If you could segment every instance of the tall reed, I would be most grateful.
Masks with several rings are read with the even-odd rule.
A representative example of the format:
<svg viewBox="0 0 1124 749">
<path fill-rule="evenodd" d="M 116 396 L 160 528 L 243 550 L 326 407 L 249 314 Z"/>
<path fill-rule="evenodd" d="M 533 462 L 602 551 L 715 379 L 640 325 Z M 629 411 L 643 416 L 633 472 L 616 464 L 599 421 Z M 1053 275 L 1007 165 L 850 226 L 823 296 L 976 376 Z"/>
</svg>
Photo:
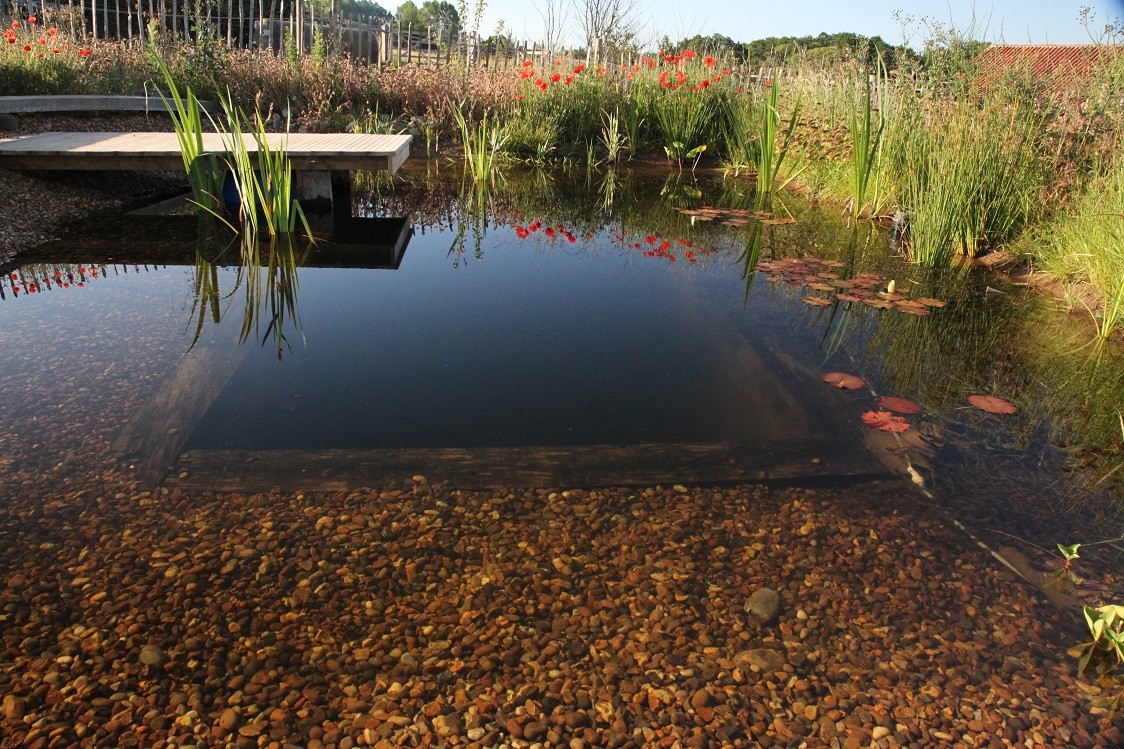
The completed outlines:
<svg viewBox="0 0 1124 749">
<path fill-rule="evenodd" d="M 669 160 L 675 160 L 681 169 L 683 159 L 694 157 L 706 149 L 705 138 L 715 112 L 714 97 L 683 86 L 675 90 L 667 89 L 657 96 L 653 105 L 653 114 Z"/>
<path fill-rule="evenodd" d="M 871 82 L 864 77 L 863 84 L 864 93 L 862 113 L 851 112 L 849 123 L 852 150 L 851 169 L 851 197 L 849 206 L 852 215 L 859 216 L 863 212 L 872 177 L 875 177 L 874 194 L 869 215 L 875 215 L 879 206 L 879 199 L 877 179 L 877 164 L 885 122 L 882 107 L 878 108 L 877 125 L 874 124 L 872 93 Z M 882 81 L 880 75 L 877 82 L 880 88 Z"/>
<path fill-rule="evenodd" d="M 221 134 L 227 151 L 225 157 L 240 198 L 240 217 L 244 226 L 255 232 L 259 230 L 263 221 L 268 236 L 290 235 L 298 230 L 298 222 L 308 236 L 312 238 L 312 232 L 302 208 L 292 195 L 292 168 L 287 154 L 284 134 L 271 142 L 261 112 L 255 111 L 252 118 L 236 107 L 229 95 L 222 103 L 228 126 Z"/>
<path fill-rule="evenodd" d="M 1036 137 L 1041 120 L 1028 102 L 1003 103 L 972 100 L 963 101 L 919 99 L 915 113 L 903 116 L 891 147 L 895 171 L 904 175 L 897 202 L 910 216 L 909 256 L 916 262 L 930 266 L 947 265 L 960 255 L 972 257 L 1015 236 L 1037 213 L 1043 180 Z"/>
<path fill-rule="evenodd" d="M 778 180 L 796 128 L 800 106 L 799 99 L 795 102 L 791 116 L 778 144 L 778 127 L 781 121 L 781 116 L 778 108 L 779 96 L 779 87 L 778 80 L 774 78 L 770 84 L 762 113 L 760 132 L 760 146 L 757 167 L 757 190 L 759 196 L 771 195 L 778 186 Z"/>
<path fill-rule="evenodd" d="M 224 172 L 220 167 L 217 154 L 205 152 L 203 140 L 203 109 L 193 89 L 188 85 L 182 94 L 160 50 L 153 46 L 148 49 L 148 56 L 154 61 L 161 73 L 168 90 L 167 96 L 157 87 L 157 92 L 169 113 L 174 126 L 184 165 L 192 190 L 194 201 L 205 210 L 214 213 L 221 211 L 222 205 L 221 198 Z"/>
<path fill-rule="evenodd" d="M 480 121 L 470 126 L 461 110 L 457 108 L 454 112 L 454 117 L 460 130 L 464 149 L 465 166 L 475 182 L 489 180 L 493 177 L 495 165 L 500 156 L 507 137 L 506 128 L 499 123 L 497 119 L 490 119 L 486 112 Z"/>
</svg>

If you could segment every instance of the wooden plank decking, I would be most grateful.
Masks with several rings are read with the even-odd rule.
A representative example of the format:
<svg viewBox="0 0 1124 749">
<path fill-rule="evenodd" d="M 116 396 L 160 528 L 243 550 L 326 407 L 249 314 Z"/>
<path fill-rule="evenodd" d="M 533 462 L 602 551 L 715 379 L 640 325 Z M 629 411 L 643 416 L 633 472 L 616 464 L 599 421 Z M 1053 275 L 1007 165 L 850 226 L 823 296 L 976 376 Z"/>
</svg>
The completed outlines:
<svg viewBox="0 0 1124 749">
<path fill-rule="evenodd" d="M 58 132 L 0 140 L 0 168 L 44 170 L 178 170 L 184 168 L 175 132 L 109 133 Z M 412 137 L 407 135 L 367 134 L 277 133 L 270 136 L 269 144 L 284 145 L 294 170 L 333 171 L 388 171 L 393 174 L 408 157 Z M 204 133 L 204 148 L 220 154 L 226 150 L 221 136 L 216 133 Z M 248 146 L 252 153 L 256 145 L 248 138 Z"/>
</svg>

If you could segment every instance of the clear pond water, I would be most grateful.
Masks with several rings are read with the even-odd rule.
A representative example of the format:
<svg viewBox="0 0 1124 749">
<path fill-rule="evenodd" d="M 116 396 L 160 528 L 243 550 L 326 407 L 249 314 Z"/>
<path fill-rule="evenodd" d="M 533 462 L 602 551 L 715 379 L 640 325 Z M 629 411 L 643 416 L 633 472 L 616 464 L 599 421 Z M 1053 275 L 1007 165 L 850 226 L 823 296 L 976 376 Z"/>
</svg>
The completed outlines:
<svg viewBox="0 0 1124 749">
<path fill-rule="evenodd" d="M 173 480 L 180 455 L 307 455 L 337 451 L 441 451 L 510 450 L 606 448 L 598 483 L 626 481 L 637 474 L 636 462 L 614 463 L 612 450 L 650 447 L 660 470 L 688 482 L 780 475 L 798 481 L 916 470 L 945 511 L 984 528 L 1047 541 L 1060 531 L 1108 536 L 1120 528 L 1120 412 L 1124 410 L 1124 378 L 1119 346 L 1092 347 L 1088 325 L 1020 289 L 976 273 L 924 273 L 894 257 L 885 232 L 870 226 L 846 227 L 834 209 L 788 196 L 757 217 L 748 185 L 732 180 L 628 173 L 512 174 L 481 195 L 428 164 L 358 192 L 365 215 L 411 216 L 415 232 L 398 258 L 384 248 L 337 253 L 329 243 L 290 258 L 294 267 L 245 269 L 228 254 L 201 253 L 182 219 L 144 217 L 112 221 L 26 255 L 5 268 L 0 313 L 0 377 L 10 413 L 24 403 L 49 409 L 52 391 L 86 388 L 95 409 L 100 388 L 134 388 L 137 413 L 164 414 L 147 434 L 163 434 Z M 948 302 L 923 316 L 838 299 L 830 285 L 865 274 L 909 295 Z M 860 422 L 879 394 L 901 396 L 922 405 L 910 431 L 898 436 L 873 431 Z M 770 278 L 758 263 L 797 257 L 827 260 L 811 277 Z M 1005 418 L 976 411 L 965 400 L 979 392 L 1014 401 L 1020 413 Z M 843 392 L 820 382 L 833 369 L 862 375 L 869 387 Z M 137 425 L 134 414 L 124 414 L 99 437 L 112 442 Z M 75 359 L 109 375 L 93 381 L 74 381 Z M 49 438 L 31 450 L 46 465 L 60 462 Z M 27 426 L 10 422 L 4 440 L 17 439 Z M 692 457 L 677 468 L 675 449 Z M 175 407 L 152 408 L 163 397 Z"/>
</svg>

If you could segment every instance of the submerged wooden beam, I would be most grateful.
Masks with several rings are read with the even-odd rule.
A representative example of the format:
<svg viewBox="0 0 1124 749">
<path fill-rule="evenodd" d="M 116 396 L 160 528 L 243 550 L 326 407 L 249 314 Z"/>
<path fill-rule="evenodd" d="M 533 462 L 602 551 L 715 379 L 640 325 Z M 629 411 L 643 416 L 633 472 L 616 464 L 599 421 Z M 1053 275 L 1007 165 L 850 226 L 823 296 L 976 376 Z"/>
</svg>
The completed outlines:
<svg viewBox="0 0 1124 749">
<path fill-rule="evenodd" d="M 338 491 L 370 486 L 423 474 L 431 481 L 448 481 L 457 488 L 540 487 L 681 484 L 789 479 L 874 477 L 885 475 L 885 470 L 865 452 L 857 449 L 840 458 L 837 442 L 760 444 L 734 442 L 538 447 L 494 447 L 466 448 L 349 450 L 188 451 L 181 456 L 167 483 L 182 488 L 209 491 Z"/>
</svg>

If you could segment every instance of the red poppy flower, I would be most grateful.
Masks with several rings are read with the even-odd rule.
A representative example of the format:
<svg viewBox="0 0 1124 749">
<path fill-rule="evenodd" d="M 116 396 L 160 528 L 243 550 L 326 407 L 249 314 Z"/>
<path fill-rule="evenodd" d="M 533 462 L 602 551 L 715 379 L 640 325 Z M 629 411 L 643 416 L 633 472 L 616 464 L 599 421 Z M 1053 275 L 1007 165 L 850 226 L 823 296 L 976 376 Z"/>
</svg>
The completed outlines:
<svg viewBox="0 0 1124 749">
<path fill-rule="evenodd" d="M 524 100 L 524 96 L 523 94 L 519 94 L 516 98 L 521 101 Z"/>
<path fill-rule="evenodd" d="M 13 37 L 9 37 L 8 39 L 8 43 L 10 44 L 14 44 L 16 43 L 16 39 Z"/>
<path fill-rule="evenodd" d="M 48 35 L 53 36 L 57 34 L 57 30 L 53 27 L 49 28 L 48 27 L 47 33 Z"/>
<path fill-rule="evenodd" d="M 704 63 L 706 67 L 713 67 L 716 63 L 716 59 L 710 56 L 706 56 L 704 59 Z"/>
<path fill-rule="evenodd" d="M 564 85 L 569 85 L 573 82 L 574 78 L 572 75 L 567 77 L 564 81 Z"/>
<path fill-rule="evenodd" d="M 41 38 L 38 40 L 38 44 L 42 45 L 46 45 L 46 40 L 45 38 Z"/>
<path fill-rule="evenodd" d="M 15 20 L 14 19 L 11 23 L 11 28 L 14 29 L 18 29 L 20 25 L 19 21 Z"/>
<path fill-rule="evenodd" d="M 92 50 L 88 49 L 79 49 L 78 54 L 84 57 L 88 56 L 92 54 Z"/>
<path fill-rule="evenodd" d="M 648 61 L 648 67 L 653 69 L 656 65 L 656 61 L 653 59 Z"/>
<path fill-rule="evenodd" d="M 558 83 L 561 79 L 561 74 L 559 73 L 554 73 L 551 78 L 551 82 Z"/>
<path fill-rule="evenodd" d="M 692 49 L 690 49 L 683 53 L 683 56 L 689 60 L 693 60 L 700 55 L 699 53 Z"/>
<path fill-rule="evenodd" d="M 534 63 L 530 60 L 524 60 L 522 64 L 523 67 L 529 67 Z"/>
<path fill-rule="evenodd" d="M 575 75 L 579 74 L 587 67 L 583 62 L 575 67 L 573 71 Z"/>
<path fill-rule="evenodd" d="M 28 18 L 28 23 L 33 25 L 37 23 L 37 17 L 33 15 Z"/>
<path fill-rule="evenodd" d="M 51 51 L 55 54 L 59 54 L 61 50 L 59 48 L 55 48 Z"/>
<path fill-rule="evenodd" d="M 33 49 L 32 48 L 30 44 L 25 44 L 23 48 L 25 52 L 29 52 Z"/>
</svg>

